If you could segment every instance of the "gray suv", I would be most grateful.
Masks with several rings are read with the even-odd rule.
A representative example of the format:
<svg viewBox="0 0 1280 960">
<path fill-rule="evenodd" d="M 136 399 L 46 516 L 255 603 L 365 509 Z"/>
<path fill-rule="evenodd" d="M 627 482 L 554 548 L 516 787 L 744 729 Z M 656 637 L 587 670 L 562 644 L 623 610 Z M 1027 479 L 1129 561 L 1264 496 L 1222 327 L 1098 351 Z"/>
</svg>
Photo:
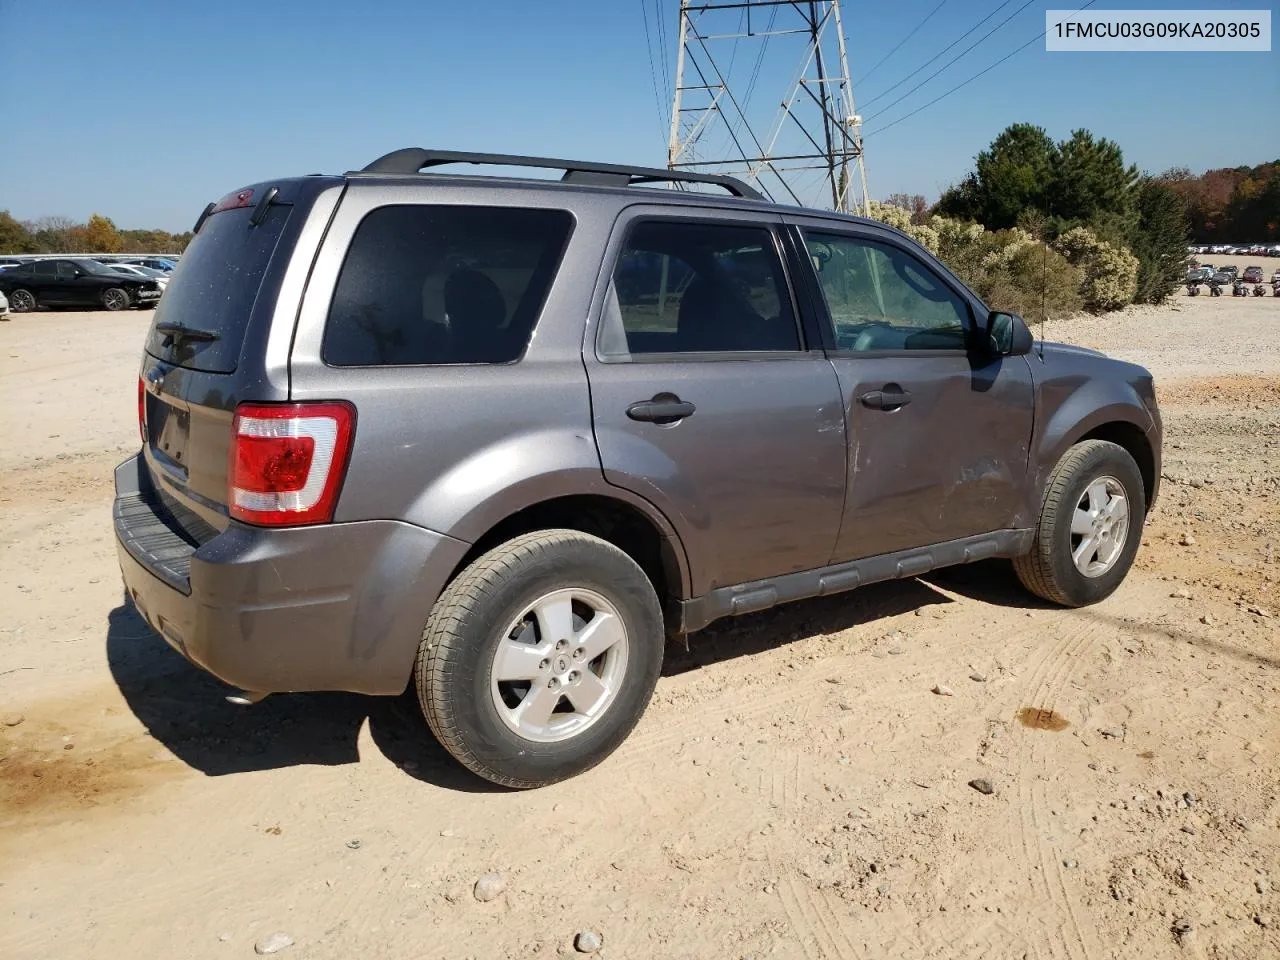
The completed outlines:
<svg viewBox="0 0 1280 960">
<path fill-rule="evenodd" d="M 405 149 L 343 176 L 308 176 L 254 184 L 208 206 L 157 310 L 142 359 L 137 397 L 142 450 L 117 468 L 114 521 L 126 591 L 153 629 L 190 660 L 255 700 L 271 692 L 337 690 L 396 696 L 413 684 L 430 728 L 454 757 L 485 779 L 517 788 L 544 785 L 586 770 L 610 754 L 635 726 L 657 684 L 666 638 L 695 632 L 716 619 L 987 557 L 1009 557 L 1029 590 L 1059 605 L 1082 606 L 1111 595 L 1129 570 L 1160 478 L 1161 426 L 1149 372 L 1084 349 L 1035 342 L 1021 318 L 989 309 L 943 265 L 901 232 L 869 220 L 764 202 L 749 186 L 730 178 L 560 160 Z M 432 170 L 456 162 L 557 169 L 561 180 L 461 176 Z"/>
</svg>

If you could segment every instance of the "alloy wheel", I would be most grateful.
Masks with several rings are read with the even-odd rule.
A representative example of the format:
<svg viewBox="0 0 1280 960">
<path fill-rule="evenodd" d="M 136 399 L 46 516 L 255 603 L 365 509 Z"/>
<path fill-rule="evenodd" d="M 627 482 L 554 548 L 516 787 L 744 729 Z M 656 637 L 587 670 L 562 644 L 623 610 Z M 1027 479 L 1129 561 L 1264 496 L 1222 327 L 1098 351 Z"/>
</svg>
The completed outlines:
<svg viewBox="0 0 1280 960">
<path fill-rule="evenodd" d="M 1072 559 L 1077 569 L 1090 578 L 1102 576 L 1112 568 L 1122 553 L 1127 539 L 1129 527 L 1129 505 L 1122 485 L 1115 477 L 1105 476 L 1092 481 L 1081 496 L 1073 513 L 1071 525 L 1071 541 Z"/>
<path fill-rule="evenodd" d="M 591 590 L 571 588 L 549 592 L 531 603 L 505 630 L 495 650 L 491 675 L 491 692 L 495 708 L 505 725 L 522 738 L 541 743 L 561 742 L 578 735 L 596 722 L 616 700 L 626 669 L 629 647 L 626 626 L 614 605 Z"/>
</svg>

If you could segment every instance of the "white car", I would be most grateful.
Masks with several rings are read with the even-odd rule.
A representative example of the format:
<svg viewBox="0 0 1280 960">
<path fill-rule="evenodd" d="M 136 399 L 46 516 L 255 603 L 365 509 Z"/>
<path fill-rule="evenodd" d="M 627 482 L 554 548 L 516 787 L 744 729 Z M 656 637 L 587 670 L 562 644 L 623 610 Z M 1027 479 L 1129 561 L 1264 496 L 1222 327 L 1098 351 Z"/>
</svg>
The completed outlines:
<svg viewBox="0 0 1280 960">
<path fill-rule="evenodd" d="M 0 316 L 4 316 L 8 314 L 9 306 L 7 299 L 2 291 L 0 294 Z"/>
<path fill-rule="evenodd" d="M 123 274 L 132 275 L 155 280 L 163 293 L 169 281 L 169 276 L 162 271 L 136 265 L 116 263 L 107 263 L 106 266 L 113 271 Z"/>
</svg>

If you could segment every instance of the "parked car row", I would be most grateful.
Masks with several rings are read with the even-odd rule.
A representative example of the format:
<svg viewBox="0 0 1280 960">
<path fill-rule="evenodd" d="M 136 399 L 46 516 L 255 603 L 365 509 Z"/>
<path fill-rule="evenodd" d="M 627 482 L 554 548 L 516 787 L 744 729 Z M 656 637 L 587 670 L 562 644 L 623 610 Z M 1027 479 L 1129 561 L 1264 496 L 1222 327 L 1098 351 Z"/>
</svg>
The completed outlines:
<svg viewBox="0 0 1280 960">
<path fill-rule="evenodd" d="M 1208 285 L 1211 296 L 1220 296 L 1225 288 L 1230 288 L 1233 296 L 1266 296 L 1268 282 L 1262 268 L 1255 265 L 1246 268 L 1243 274 L 1238 275 L 1236 267 L 1230 265 L 1215 269 L 1209 265 L 1197 266 L 1189 270 L 1185 283 L 1189 296 L 1198 296 L 1201 285 Z M 1270 285 L 1272 296 L 1280 298 L 1280 269 L 1276 269 L 1270 277 Z"/>
<path fill-rule="evenodd" d="M 177 267 L 177 255 L 164 256 L 143 254 L 123 255 L 98 255 L 64 254 L 60 255 L 17 255 L 0 257 L 0 270 L 3 270 L 42 261 L 61 259 L 89 259 L 105 265 L 125 265 L 161 271 L 166 274 L 170 273 Z"/>
<path fill-rule="evenodd" d="M 89 258 L 59 258 L 36 260 L 0 269 L 0 291 L 7 299 L 11 310 L 16 313 L 30 312 L 42 307 L 78 306 L 116 311 L 136 307 L 145 309 L 154 308 L 164 291 L 159 279 L 127 268 L 123 265 L 108 265 Z"/>
<path fill-rule="evenodd" d="M 1237 266 L 1230 264 L 1215 267 L 1210 264 L 1194 264 L 1189 268 L 1186 281 L 1193 282 L 1207 283 L 1212 280 L 1220 284 L 1231 284 L 1239 278 L 1246 283 L 1254 284 L 1264 282 L 1265 276 L 1263 267 L 1256 265 L 1246 267 L 1242 274 Z M 1280 268 L 1272 276 L 1273 281 L 1280 276 Z"/>
<path fill-rule="evenodd" d="M 1218 254 L 1234 256 L 1280 256 L 1280 244 L 1220 244 L 1218 245 L 1192 245 L 1188 247 L 1188 252 L 1192 254 Z"/>
</svg>

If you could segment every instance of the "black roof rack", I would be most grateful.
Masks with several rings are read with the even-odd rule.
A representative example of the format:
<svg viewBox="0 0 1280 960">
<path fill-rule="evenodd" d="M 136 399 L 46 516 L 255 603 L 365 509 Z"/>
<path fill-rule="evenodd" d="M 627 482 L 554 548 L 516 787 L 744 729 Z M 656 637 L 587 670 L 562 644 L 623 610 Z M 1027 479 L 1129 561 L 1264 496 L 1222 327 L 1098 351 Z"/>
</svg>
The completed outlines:
<svg viewBox="0 0 1280 960">
<path fill-rule="evenodd" d="M 404 148 L 384 155 L 363 168 L 359 173 L 402 175 L 416 174 L 426 168 L 447 164 L 460 163 L 545 168 L 565 170 L 561 182 L 611 186 L 626 186 L 645 183 L 678 182 L 705 183 L 722 187 L 734 196 L 745 199 L 762 200 L 761 193 L 739 180 L 730 176 L 569 160 L 525 156 Z"/>
</svg>

